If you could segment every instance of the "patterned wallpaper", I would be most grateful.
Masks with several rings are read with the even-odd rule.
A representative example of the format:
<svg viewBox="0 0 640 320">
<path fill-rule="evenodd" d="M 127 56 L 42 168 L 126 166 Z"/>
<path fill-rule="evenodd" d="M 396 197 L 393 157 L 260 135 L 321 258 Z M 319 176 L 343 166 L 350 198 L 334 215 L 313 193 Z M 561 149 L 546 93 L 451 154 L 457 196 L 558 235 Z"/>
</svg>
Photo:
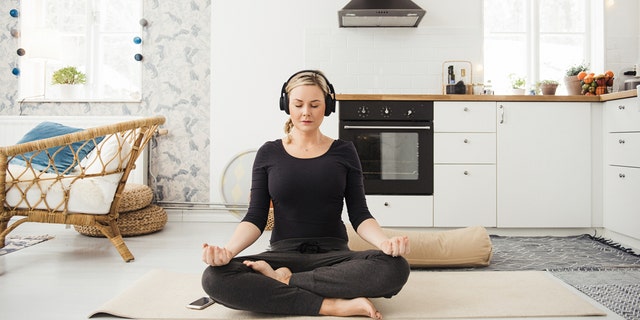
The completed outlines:
<svg viewBox="0 0 640 320">
<path fill-rule="evenodd" d="M 150 23 L 143 29 L 142 60 L 142 101 L 138 103 L 110 103 L 94 102 L 72 103 L 20 103 L 16 101 L 18 94 L 18 78 L 11 73 L 13 68 L 19 66 L 19 57 L 16 53 L 21 41 L 11 36 L 11 29 L 19 29 L 19 18 L 10 17 L 10 9 L 19 9 L 20 0 L 0 1 L 0 51 L 3 61 L 0 65 L 0 115 L 83 115 L 133 115 L 140 116 L 163 115 L 168 119 L 164 127 L 169 130 L 169 135 L 158 137 L 152 144 L 150 152 L 149 184 L 153 186 L 156 193 L 156 200 L 187 202 L 209 202 L 210 107 L 210 44 L 211 0 L 166 1 L 154 0 L 144 0 L 143 17 Z"/>
</svg>

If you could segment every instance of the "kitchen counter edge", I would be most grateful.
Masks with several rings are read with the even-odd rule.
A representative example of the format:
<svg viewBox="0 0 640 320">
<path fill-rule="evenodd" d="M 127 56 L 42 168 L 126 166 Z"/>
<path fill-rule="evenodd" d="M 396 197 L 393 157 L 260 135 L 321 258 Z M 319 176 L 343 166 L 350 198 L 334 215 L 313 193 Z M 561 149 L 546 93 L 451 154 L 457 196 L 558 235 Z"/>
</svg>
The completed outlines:
<svg viewBox="0 0 640 320">
<path fill-rule="evenodd" d="M 357 100 L 399 100 L 434 101 L 486 101 L 505 102 L 509 101 L 528 102 L 603 102 L 607 101 L 627 98 L 636 96 L 636 90 L 629 90 L 597 96 L 589 96 L 577 95 L 573 96 L 563 95 L 546 96 L 542 95 L 445 95 L 423 94 L 336 94 L 336 100 L 340 101 Z"/>
</svg>

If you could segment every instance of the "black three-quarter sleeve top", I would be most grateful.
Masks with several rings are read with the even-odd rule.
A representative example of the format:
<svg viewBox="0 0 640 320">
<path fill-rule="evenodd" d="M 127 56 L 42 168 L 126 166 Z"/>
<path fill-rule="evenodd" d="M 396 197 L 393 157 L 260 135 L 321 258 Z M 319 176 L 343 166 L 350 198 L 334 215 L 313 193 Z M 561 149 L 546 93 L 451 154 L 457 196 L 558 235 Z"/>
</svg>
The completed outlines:
<svg viewBox="0 0 640 320">
<path fill-rule="evenodd" d="M 339 139 L 334 141 L 326 153 L 315 158 L 305 159 L 293 157 L 285 151 L 282 139 L 266 142 L 258 151 L 253 165 L 251 195 L 249 209 L 243 220 L 254 224 L 263 231 L 267 222 L 270 200 L 273 199 L 274 211 L 274 226 L 270 242 L 293 238 L 311 238 L 330 237 L 349 240 L 342 220 L 343 198 L 346 203 L 350 221 L 355 230 L 364 221 L 372 217 L 366 204 L 361 165 L 353 143 Z"/>
</svg>

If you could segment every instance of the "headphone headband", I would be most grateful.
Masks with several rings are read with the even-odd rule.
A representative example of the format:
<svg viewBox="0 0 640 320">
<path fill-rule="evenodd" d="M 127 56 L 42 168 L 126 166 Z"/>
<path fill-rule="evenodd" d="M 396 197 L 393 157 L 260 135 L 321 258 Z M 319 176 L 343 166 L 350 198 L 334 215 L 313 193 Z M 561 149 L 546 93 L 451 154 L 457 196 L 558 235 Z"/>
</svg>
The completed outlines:
<svg viewBox="0 0 640 320">
<path fill-rule="evenodd" d="M 297 72 L 290 76 L 286 82 L 285 81 L 282 87 L 279 104 L 280 104 L 280 110 L 285 111 L 286 114 L 290 114 L 289 109 L 289 98 L 287 93 L 286 88 L 290 81 L 296 76 L 303 73 L 312 73 L 323 78 L 325 81 L 330 92 L 325 95 L 325 116 L 329 116 L 331 113 L 335 112 L 335 92 L 333 86 L 329 81 L 320 71 L 316 70 L 302 70 Z"/>
</svg>

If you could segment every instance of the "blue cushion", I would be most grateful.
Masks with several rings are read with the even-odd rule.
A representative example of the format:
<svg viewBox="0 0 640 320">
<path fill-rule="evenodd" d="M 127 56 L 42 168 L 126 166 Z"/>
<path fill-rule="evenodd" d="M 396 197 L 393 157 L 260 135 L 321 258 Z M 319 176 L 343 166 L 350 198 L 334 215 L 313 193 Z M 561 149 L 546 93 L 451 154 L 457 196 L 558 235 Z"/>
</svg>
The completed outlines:
<svg viewBox="0 0 640 320">
<path fill-rule="evenodd" d="M 55 173 L 57 168 L 57 172 L 69 172 L 95 147 L 95 143 L 99 143 L 104 137 L 100 137 L 95 139 L 97 141 L 89 140 L 85 145 L 85 141 L 74 142 L 70 147 L 54 147 L 47 149 L 48 152 L 41 151 L 29 152 L 15 157 L 10 163 L 25 166 L 25 160 L 29 160 L 33 168 L 37 170 Z M 52 122 L 42 122 L 25 134 L 16 144 L 29 142 L 76 132 L 84 130 L 85 129 L 71 127 Z M 49 165 L 49 157 L 53 157 L 53 167 Z M 78 156 L 77 161 L 73 153 L 77 153 Z"/>
</svg>

